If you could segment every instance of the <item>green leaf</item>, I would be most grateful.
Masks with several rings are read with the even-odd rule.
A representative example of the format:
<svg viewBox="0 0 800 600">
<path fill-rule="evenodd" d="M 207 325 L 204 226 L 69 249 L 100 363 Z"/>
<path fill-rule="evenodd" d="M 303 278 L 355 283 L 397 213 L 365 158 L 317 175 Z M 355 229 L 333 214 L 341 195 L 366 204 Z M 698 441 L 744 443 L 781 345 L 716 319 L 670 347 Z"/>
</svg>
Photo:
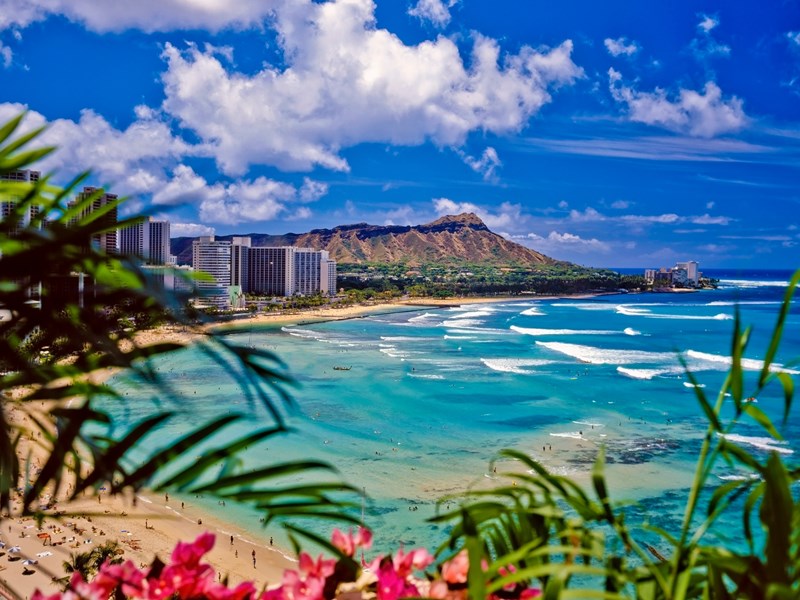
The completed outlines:
<svg viewBox="0 0 800 600">
<path fill-rule="evenodd" d="M 767 541 L 765 545 L 767 577 L 771 583 L 784 585 L 790 582 L 788 572 L 790 565 L 790 533 L 791 529 L 788 525 L 792 522 L 794 503 L 790 487 L 790 481 L 785 468 L 777 454 L 773 452 L 768 459 L 764 474 L 764 493 L 760 511 L 760 519 L 767 533 Z"/>
<path fill-rule="evenodd" d="M 796 288 L 800 282 L 800 270 L 797 270 L 793 275 L 785 292 L 783 301 L 782 301 L 777 321 L 763 362 L 764 362 L 759 379 L 759 386 L 762 387 L 766 384 L 770 374 L 770 368 L 776 355 L 783 334 L 786 318 L 790 310 L 793 296 Z"/>
<path fill-rule="evenodd" d="M 745 402 L 742 408 L 744 413 L 748 415 L 756 421 L 769 435 L 778 440 L 782 440 L 782 437 L 766 414 L 759 408 L 751 402 Z"/>
<path fill-rule="evenodd" d="M 780 382 L 784 393 L 784 400 L 783 423 L 787 423 L 792 403 L 794 388 L 793 380 L 789 374 L 784 372 L 779 372 L 776 376 Z"/>
</svg>

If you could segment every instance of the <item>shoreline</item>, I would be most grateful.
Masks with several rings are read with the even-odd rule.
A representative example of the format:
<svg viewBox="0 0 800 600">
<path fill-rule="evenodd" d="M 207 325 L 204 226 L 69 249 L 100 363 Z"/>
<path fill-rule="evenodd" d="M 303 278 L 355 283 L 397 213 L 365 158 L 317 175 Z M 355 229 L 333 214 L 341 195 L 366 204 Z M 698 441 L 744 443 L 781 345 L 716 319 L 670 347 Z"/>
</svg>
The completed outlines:
<svg viewBox="0 0 800 600">
<path fill-rule="evenodd" d="M 439 299 L 425 298 L 413 298 L 367 304 L 360 304 L 341 307 L 330 307 L 299 310 L 291 313 L 244 315 L 222 321 L 205 323 L 201 328 L 205 331 L 223 331 L 230 329 L 239 329 L 247 325 L 302 325 L 359 318 L 388 313 L 420 311 L 426 309 L 442 309 L 475 304 L 490 304 L 494 303 L 544 301 L 564 299 L 587 299 L 609 295 L 620 295 L 616 292 L 592 293 L 569 295 L 523 296 L 468 296 Z"/>
<path fill-rule="evenodd" d="M 65 576 L 63 564 L 74 553 L 86 552 L 108 540 L 117 540 L 124 551 L 124 557 L 141 566 L 149 563 L 157 556 L 166 561 L 178 541 L 191 542 L 204 530 L 216 534 L 215 547 L 204 559 L 223 577 L 228 577 L 230 587 L 247 580 L 254 581 L 257 588 L 279 584 L 284 570 L 297 567 L 289 551 L 271 545 L 267 530 L 248 530 L 221 515 L 219 510 L 198 506 L 189 498 L 172 497 L 169 501 L 146 490 L 133 496 L 90 495 L 57 507 L 66 513 L 60 519 L 50 515 L 38 528 L 32 518 L 4 517 L 0 539 L 5 545 L 0 552 L 19 545 L 19 562 L 0 565 L 0 582 L 25 596 L 37 589 L 48 595 L 59 589 L 51 578 Z M 437 301 L 426 298 L 333 308 L 298 311 L 290 314 L 246 316 L 228 321 L 204 324 L 199 331 L 169 325 L 137 333 L 137 343 L 144 345 L 166 341 L 191 344 L 205 333 L 239 332 L 247 326 L 269 327 L 299 325 L 359 318 L 380 314 L 438 309 L 474 304 L 595 297 L 584 294 L 572 296 L 454 298 Z M 29 417 L 23 413 L 38 410 L 28 404 L 23 408 L 10 402 L 9 419 L 31 431 Z M 22 456 L 30 455 L 31 466 L 43 457 L 43 450 L 34 441 L 27 441 L 19 450 Z M 114 375 L 116 371 L 109 369 L 91 374 L 94 381 L 102 381 Z M 44 546 L 38 535 L 48 533 L 55 546 Z M 254 549 L 257 554 L 257 569 L 252 566 L 251 553 Z M 24 560 L 36 560 L 36 564 L 21 567 Z"/>
</svg>

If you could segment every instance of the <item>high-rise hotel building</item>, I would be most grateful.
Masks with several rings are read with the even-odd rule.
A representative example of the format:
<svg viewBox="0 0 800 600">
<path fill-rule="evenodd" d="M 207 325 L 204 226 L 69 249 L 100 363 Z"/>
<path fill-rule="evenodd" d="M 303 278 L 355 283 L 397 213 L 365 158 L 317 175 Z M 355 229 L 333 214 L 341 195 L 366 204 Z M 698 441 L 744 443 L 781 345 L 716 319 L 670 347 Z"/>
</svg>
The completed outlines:
<svg viewBox="0 0 800 600">
<path fill-rule="evenodd" d="M 232 238 L 231 259 L 231 285 L 239 287 L 242 292 L 248 291 L 249 287 L 248 279 L 249 275 L 249 266 L 251 239 L 250 237 L 235 237 Z"/>
<path fill-rule="evenodd" d="M 214 236 L 202 236 L 192 242 L 192 265 L 195 271 L 204 272 L 211 276 L 211 280 L 197 280 L 196 287 L 202 301 L 218 307 L 227 307 L 229 303 L 229 287 L 231 283 L 231 241 L 217 241 Z"/>
<path fill-rule="evenodd" d="M 337 288 L 337 264 L 335 260 L 330 259 L 328 251 L 320 251 L 320 292 L 324 295 L 332 296 L 336 294 Z"/>
<path fill-rule="evenodd" d="M 22 229 L 29 226 L 32 221 L 39 215 L 40 206 L 30 205 L 23 215 L 16 214 L 18 203 L 21 198 L 9 196 L 10 197 L 0 197 L 0 223 L 4 223 L 3 227 L 8 227 L 7 232 L 12 235 L 17 234 Z M 0 174 L 0 180 L 13 182 L 32 183 L 37 182 L 40 178 L 40 172 L 29 170 L 15 170 Z"/>
<path fill-rule="evenodd" d="M 149 216 L 146 220 L 119 230 L 119 249 L 122 254 L 134 255 L 151 265 L 164 265 L 169 262 L 170 254 L 170 222 L 157 220 Z"/>
<path fill-rule="evenodd" d="M 92 246 L 108 254 L 113 254 L 117 252 L 117 231 L 116 227 L 118 216 L 117 206 L 106 208 L 109 204 L 116 202 L 118 195 L 106 193 L 100 188 L 85 186 L 76 199 L 68 203 L 69 208 L 83 205 L 80 217 L 73 220 L 73 224 L 77 223 L 79 218 L 87 217 L 95 211 L 105 210 L 104 214 L 99 218 L 99 223 L 105 231 L 93 235 L 91 241 Z M 90 203 L 85 203 L 89 198 L 93 198 Z"/>
<path fill-rule="evenodd" d="M 252 246 L 251 238 L 234 236 L 231 241 L 215 241 L 214 236 L 206 236 L 193 241 L 193 266 L 195 270 L 209 273 L 215 281 L 198 283 L 201 296 L 209 303 L 219 307 L 224 305 L 229 287 L 238 288 L 237 293 L 250 293 L 262 296 L 287 297 L 297 295 L 336 294 L 336 262 L 330 259 L 328 251 L 316 251 L 308 248 Z"/>
<path fill-rule="evenodd" d="M 244 290 L 258 295 L 287 297 L 296 294 L 295 273 L 296 248 L 290 247 L 253 247 L 248 250 L 250 255 L 249 266 L 248 288 Z"/>
<path fill-rule="evenodd" d="M 321 252 L 313 250 L 309 248 L 294 248 L 294 270 L 295 278 L 294 293 L 302 296 L 313 295 L 321 292 L 320 266 L 321 258 Z"/>
</svg>

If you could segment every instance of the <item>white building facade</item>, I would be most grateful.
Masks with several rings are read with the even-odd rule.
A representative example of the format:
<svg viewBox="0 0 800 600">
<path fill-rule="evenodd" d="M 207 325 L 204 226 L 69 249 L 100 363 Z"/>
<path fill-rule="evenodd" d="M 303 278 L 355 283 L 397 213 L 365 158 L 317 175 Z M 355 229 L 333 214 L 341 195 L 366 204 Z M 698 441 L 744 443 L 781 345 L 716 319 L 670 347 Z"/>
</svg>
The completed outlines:
<svg viewBox="0 0 800 600">
<path fill-rule="evenodd" d="M 192 242 L 192 266 L 195 271 L 203 272 L 211 276 L 212 280 L 198 281 L 196 285 L 201 302 L 219 308 L 229 308 L 229 288 L 231 284 L 231 241 L 216 241 L 214 236 L 202 236 Z"/>
<path fill-rule="evenodd" d="M 170 245 L 170 221 L 160 221 L 148 216 L 147 220 L 119 230 L 119 249 L 122 254 L 134 255 L 151 265 L 162 265 L 169 264 L 171 254 Z"/>
</svg>

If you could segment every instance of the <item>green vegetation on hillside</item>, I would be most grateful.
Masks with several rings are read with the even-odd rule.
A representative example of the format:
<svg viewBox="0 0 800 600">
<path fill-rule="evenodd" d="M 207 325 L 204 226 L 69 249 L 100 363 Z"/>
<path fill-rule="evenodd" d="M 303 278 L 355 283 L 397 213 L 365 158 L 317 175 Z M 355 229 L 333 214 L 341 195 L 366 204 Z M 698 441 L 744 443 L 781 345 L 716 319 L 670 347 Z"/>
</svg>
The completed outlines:
<svg viewBox="0 0 800 600">
<path fill-rule="evenodd" d="M 427 264 L 417 267 L 400 264 L 373 263 L 368 265 L 339 264 L 339 288 L 345 290 L 370 290 L 374 293 L 392 291 L 399 295 L 406 294 L 419 297 L 532 295 L 551 295 L 633 291 L 645 288 L 642 276 L 624 275 L 608 270 L 593 269 L 567 264 L 540 266 L 529 268 L 518 266 L 503 267 L 481 264 L 464 264 L 456 266 L 436 264 Z"/>
</svg>

